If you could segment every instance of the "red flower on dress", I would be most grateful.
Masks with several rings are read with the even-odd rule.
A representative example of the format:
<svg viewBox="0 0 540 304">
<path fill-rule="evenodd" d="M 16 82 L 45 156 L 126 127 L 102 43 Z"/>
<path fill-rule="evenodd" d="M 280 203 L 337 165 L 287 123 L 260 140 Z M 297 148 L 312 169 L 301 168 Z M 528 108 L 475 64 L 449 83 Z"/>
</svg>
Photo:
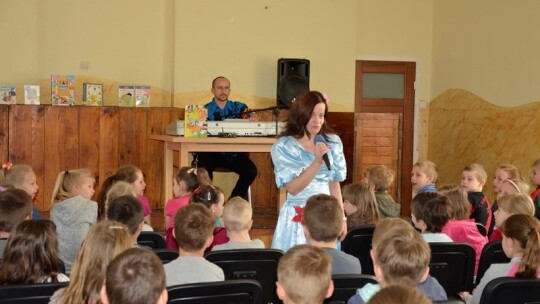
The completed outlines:
<svg viewBox="0 0 540 304">
<path fill-rule="evenodd" d="M 304 207 L 298 206 L 294 206 L 294 207 L 296 214 L 292 219 L 293 222 L 295 222 L 303 224 L 303 217 Z"/>
</svg>

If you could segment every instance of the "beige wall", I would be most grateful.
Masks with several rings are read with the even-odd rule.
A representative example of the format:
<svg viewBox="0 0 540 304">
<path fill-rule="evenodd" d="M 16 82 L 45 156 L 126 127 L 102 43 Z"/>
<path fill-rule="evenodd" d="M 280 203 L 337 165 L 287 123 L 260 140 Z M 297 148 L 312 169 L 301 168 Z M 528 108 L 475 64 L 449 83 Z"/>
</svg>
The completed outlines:
<svg viewBox="0 0 540 304">
<path fill-rule="evenodd" d="M 456 88 L 465 89 L 496 105 L 505 106 L 519 105 L 540 100 L 540 71 L 538 67 L 540 63 L 540 36 L 537 32 L 540 27 L 540 19 L 538 15 L 540 8 L 540 1 L 532 0 L 515 1 L 495 0 L 454 0 L 452 1 L 434 1 L 434 23 L 432 93 L 433 99 L 448 89 Z"/>
</svg>

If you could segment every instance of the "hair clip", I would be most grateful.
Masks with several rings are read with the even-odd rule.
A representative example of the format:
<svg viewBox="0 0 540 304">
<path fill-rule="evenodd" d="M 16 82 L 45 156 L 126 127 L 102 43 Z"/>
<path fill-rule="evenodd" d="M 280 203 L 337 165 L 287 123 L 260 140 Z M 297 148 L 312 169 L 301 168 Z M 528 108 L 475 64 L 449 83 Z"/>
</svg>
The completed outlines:
<svg viewBox="0 0 540 304">
<path fill-rule="evenodd" d="M 124 228 L 124 227 L 116 225 L 111 226 L 107 227 L 110 229 L 119 229 L 123 230 Z"/>
<path fill-rule="evenodd" d="M 322 95 L 324 99 L 324 101 L 328 104 L 330 100 L 327 94 L 325 93 L 322 94 Z"/>
<path fill-rule="evenodd" d="M 193 173 L 196 177 L 197 175 L 197 168 L 191 168 L 187 170 L 187 173 L 189 174 Z"/>
<path fill-rule="evenodd" d="M 198 195 L 202 192 L 201 191 L 200 187 L 197 187 L 193 192 L 194 194 Z"/>
<path fill-rule="evenodd" d="M 2 169 L 6 169 L 4 170 L 9 171 L 13 165 L 11 161 L 10 163 L 9 161 L 3 164 L 2 165 Z"/>
<path fill-rule="evenodd" d="M 207 193 L 207 201 L 211 201 L 211 196 L 212 196 L 210 191 L 208 192 Z"/>
<path fill-rule="evenodd" d="M 517 192 L 517 193 L 521 193 L 521 190 L 520 189 L 515 182 L 510 179 L 506 179 L 505 181 L 509 182 L 514 188 Z"/>
</svg>

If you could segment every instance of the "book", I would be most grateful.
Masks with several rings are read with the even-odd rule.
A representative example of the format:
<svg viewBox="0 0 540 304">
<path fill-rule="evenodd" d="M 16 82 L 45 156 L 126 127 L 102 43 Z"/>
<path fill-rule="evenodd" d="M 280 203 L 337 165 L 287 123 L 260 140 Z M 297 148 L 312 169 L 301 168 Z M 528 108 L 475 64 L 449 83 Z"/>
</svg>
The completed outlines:
<svg viewBox="0 0 540 304">
<path fill-rule="evenodd" d="M 40 103 L 40 86 L 38 85 L 24 85 L 24 92 L 25 94 L 24 99 L 24 103 L 26 104 L 35 105 L 39 105 Z"/>
<path fill-rule="evenodd" d="M 75 91 L 74 87 L 75 83 L 75 75 L 51 75 L 51 89 L 52 105 L 67 106 L 73 106 L 75 103 Z"/>
<path fill-rule="evenodd" d="M 202 105 L 187 105 L 185 108 L 184 131 L 184 137 L 207 137 L 207 109 Z"/>
<path fill-rule="evenodd" d="M 150 91 L 151 87 L 149 86 L 136 86 L 135 89 L 135 103 L 136 107 L 148 107 L 150 103 Z"/>
<path fill-rule="evenodd" d="M 85 83 L 83 85 L 83 105 L 90 106 L 101 106 L 103 103 L 103 84 Z"/>
<path fill-rule="evenodd" d="M 0 85 L 0 104 L 15 104 L 16 102 L 16 86 L 12 85 Z"/>
<path fill-rule="evenodd" d="M 118 93 L 119 97 L 118 102 L 118 106 L 123 107 L 134 107 L 135 103 L 134 104 L 135 98 L 135 91 L 134 86 L 130 86 L 120 85 L 118 89 Z"/>
</svg>

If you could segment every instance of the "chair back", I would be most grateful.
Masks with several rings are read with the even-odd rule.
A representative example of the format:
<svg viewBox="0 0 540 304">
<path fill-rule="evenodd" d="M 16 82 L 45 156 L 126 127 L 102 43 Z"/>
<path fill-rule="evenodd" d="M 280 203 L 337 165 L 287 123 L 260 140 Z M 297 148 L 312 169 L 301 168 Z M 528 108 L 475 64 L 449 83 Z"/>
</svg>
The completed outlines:
<svg viewBox="0 0 540 304">
<path fill-rule="evenodd" d="M 283 251 L 276 249 L 239 249 L 235 250 L 212 251 L 204 255 L 206 259 L 211 262 L 222 268 L 226 280 L 247 279 L 257 280 L 263 288 L 263 303 L 281 303 L 276 293 L 277 269 L 279 260 L 283 254 Z"/>
<path fill-rule="evenodd" d="M 179 252 L 174 250 L 168 249 L 155 249 L 153 250 L 160 259 L 162 263 L 162 264 L 166 264 L 174 260 L 179 257 Z"/>
<path fill-rule="evenodd" d="M 187 284 L 167 287 L 169 304 L 258 304 L 262 303 L 263 290 L 259 282 L 252 280 L 231 280 L 229 281 Z"/>
<path fill-rule="evenodd" d="M 355 294 L 357 289 L 362 288 L 365 284 L 370 283 L 378 284 L 375 277 L 371 275 L 361 274 L 348 274 L 344 275 L 336 275 L 332 276 L 334 287 L 334 291 L 331 297 L 324 301 L 325 304 L 345 304 Z"/>
<path fill-rule="evenodd" d="M 505 304 L 509 303 L 516 304 L 536 304 L 540 303 L 540 279 L 519 279 L 511 277 L 500 277 L 489 282 L 484 289 L 479 304 Z"/>
<path fill-rule="evenodd" d="M 458 297 L 457 294 L 462 291 L 472 291 L 473 287 L 473 279 L 476 254 L 474 249 L 470 244 L 464 243 L 429 243 L 431 250 L 431 257 L 429 265 L 430 269 L 430 275 L 438 280 L 438 281 L 445 290 L 449 298 L 454 297 Z"/>
<path fill-rule="evenodd" d="M 152 249 L 165 249 L 166 245 L 164 237 L 160 234 L 156 232 L 152 231 L 144 231 L 142 232 L 141 232 L 137 239 L 137 243 L 142 246 L 148 247 Z"/>
<path fill-rule="evenodd" d="M 499 241 L 490 241 L 484 246 L 480 257 L 477 275 L 476 278 L 476 285 L 484 275 L 486 270 L 488 269 L 491 264 L 498 263 L 507 263 L 511 261 L 505 254 L 502 248 L 502 241 L 498 240 Z"/>
<path fill-rule="evenodd" d="M 362 269 L 362 274 L 367 274 L 374 275 L 373 264 L 370 254 L 374 229 L 375 229 L 375 225 L 367 225 L 369 226 L 360 227 L 353 229 L 347 233 L 346 237 L 341 244 L 341 250 L 345 252 L 358 258 L 360 262 Z"/>
<path fill-rule="evenodd" d="M 476 223 L 477 229 L 482 236 L 487 236 L 487 231 L 486 227 L 482 224 L 480 223 Z"/>
<path fill-rule="evenodd" d="M 47 304 L 55 291 L 68 285 L 68 282 L 63 282 L 61 283 L 47 283 L 39 284 L 17 285 L 4 285 L 0 286 L 0 304 Z"/>
</svg>

